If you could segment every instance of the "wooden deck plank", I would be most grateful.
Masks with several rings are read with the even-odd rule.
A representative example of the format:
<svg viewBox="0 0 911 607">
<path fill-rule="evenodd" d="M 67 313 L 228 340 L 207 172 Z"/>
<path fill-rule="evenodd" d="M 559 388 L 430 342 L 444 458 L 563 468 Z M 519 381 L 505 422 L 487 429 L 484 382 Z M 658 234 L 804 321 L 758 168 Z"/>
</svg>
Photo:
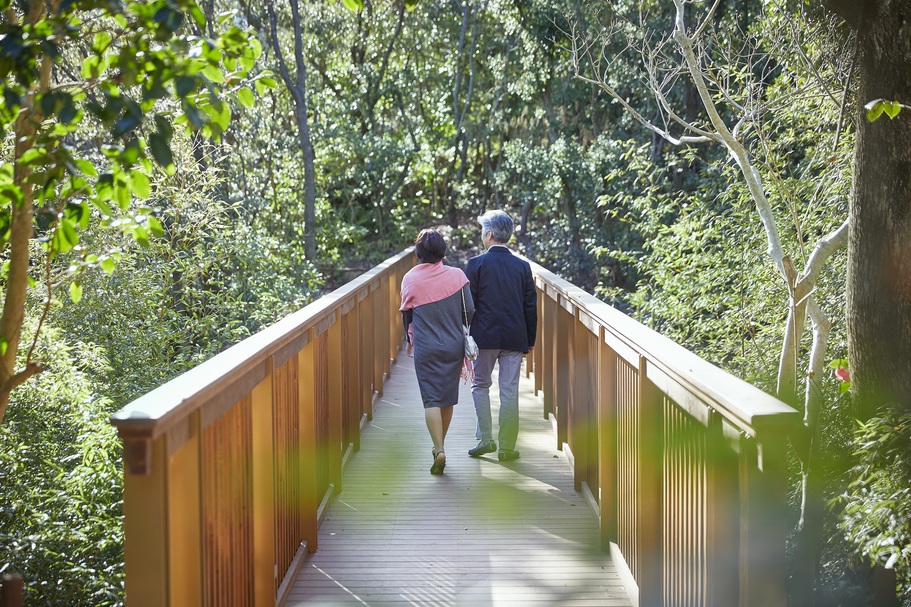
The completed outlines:
<svg viewBox="0 0 911 607">
<path fill-rule="evenodd" d="M 550 422 L 542 418 L 542 402 L 532 394 L 533 383 L 523 378 L 520 393 L 519 461 L 499 463 L 494 453 L 474 460 L 466 452 L 476 444 L 474 411 L 469 386 L 463 385 L 446 445 L 447 463 L 444 476 L 430 476 L 431 448 L 411 359 L 403 356 L 393 370 L 357 453 L 345 472 L 344 492 L 331 504 L 319 532 L 319 550 L 306 558 L 285 606 L 462 606 L 553 605 L 587 607 L 632 606 L 611 558 L 598 550 L 599 534 L 596 519 L 584 497 L 573 490 L 572 470 L 564 454 L 553 449 L 555 442 Z"/>
</svg>

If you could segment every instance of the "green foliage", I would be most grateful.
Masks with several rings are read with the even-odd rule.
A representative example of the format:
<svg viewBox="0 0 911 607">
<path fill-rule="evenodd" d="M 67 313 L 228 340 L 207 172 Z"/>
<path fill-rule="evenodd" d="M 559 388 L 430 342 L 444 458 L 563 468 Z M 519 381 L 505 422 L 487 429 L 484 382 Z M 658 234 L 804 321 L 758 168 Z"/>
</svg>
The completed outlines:
<svg viewBox="0 0 911 607">
<path fill-rule="evenodd" d="M 896 118 L 902 108 L 909 108 L 907 106 L 895 101 L 890 101 L 883 99 L 876 99 L 865 104 L 866 116 L 867 120 L 871 122 L 875 121 L 884 113 L 891 119 Z"/>
<path fill-rule="evenodd" d="M 99 392 L 102 387 L 93 378 L 108 364 L 103 350 L 81 341 L 68 341 L 58 332 L 48 331 L 42 346 L 45 372 L 16 392 L 4 425 L 0 429 L 0 493 L 0 551 L 4 556 L 0 569 L 21 573 L 26 581 L 26 605 L 122 605 L 123 597 L 122 469 L 120 447 L 114 428 L 106 422 L 112 406 Z"/>
<path fill-rule="evenodd" d="M 150 1 L 120 2 L 72 1 L 34 21 L 25 19 L 0 21 L 0 74 L 4 81 L 0 107 L 0 133 L 17 137 L 15 162 L 0 166 L 0 189 L 14 205 L 32 204 L 24 198 L 34 192 L 38 218 L 37 240 L 51 258 L 74 251 L 79 253 L 82 262 L 70 266 L 74 277 L 93 265 L 100 256 L 113 263 L 104 251 L 91 252 L 79 236 L 93 223 L 126 233 L 142 246 L 163 233 L 159 221 L 142 201 L 151 197 L 150 183 L 159 169 L 172 174 L 175 169 L 171 144 L 177 125 L 217 140 L 222 136 L 231 118 L 231 98 L 249 102 L 250 91 L 245 87 L 262 46 L 232 23 L 230 14 L 223 15 L 219 24 L 224 30 L 214 38 L 192 34 L 191 21 L 198 29 L 206 25 L 202 12 L 193 0 Z M 0 246 L 8 243 L 12 206 L 8 203 L 0 209 Z M 40 79 L 41 65 L 53 64 L 55 77 L 67 78 L 66 83 Z M 70 291 L 72 300 L 80 299 L 79 282 Z"/>
<path fill-rule="evenodd" d="M 860 424 L 854 438 L 856 465 L 852 471 L 852 481 L 847 490 L 833 505 L 842 506 L 841 527 L 847 539 L 871 565 L 881 565 L 896 572 L 904 604 L 911 604 L 911 414 L 898 412 L 893 407 L 878 416 Z"/>
</svg>

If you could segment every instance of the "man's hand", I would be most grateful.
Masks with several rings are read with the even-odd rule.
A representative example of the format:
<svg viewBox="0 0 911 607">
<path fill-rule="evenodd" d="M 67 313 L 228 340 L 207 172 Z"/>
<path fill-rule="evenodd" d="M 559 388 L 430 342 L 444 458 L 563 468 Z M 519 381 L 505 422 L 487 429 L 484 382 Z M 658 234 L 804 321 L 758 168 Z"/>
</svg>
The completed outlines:
<svg viewBox="0 0 911 607">
<path fill-rule="evenodd" d="M 413 357 L 413 345 L 411 342 L 407 342 L 409 343 L 406 343 L 406 353 L 409 357 Z"/>
</svg>

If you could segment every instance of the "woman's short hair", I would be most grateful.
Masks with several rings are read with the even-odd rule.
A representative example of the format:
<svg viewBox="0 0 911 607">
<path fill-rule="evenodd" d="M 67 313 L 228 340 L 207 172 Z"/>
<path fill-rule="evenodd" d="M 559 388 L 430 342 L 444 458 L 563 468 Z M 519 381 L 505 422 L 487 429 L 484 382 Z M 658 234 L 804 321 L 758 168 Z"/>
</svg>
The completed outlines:
<svg viewBox="0 0 911 607">
<path fill-rule="evenodd" d="M 436 263 L 442 260 L 446 251 L 446 244 L 442 235 L 437 231 L 433 229 L 424 229 L 419 233 L 414 242 L 416 255 L 420 263 Z"/>
<path fill-rule="evenodd" d="M 511 238 L 514 228 L 514 224 L 511 218 L 504 212 L 500 210 L 491 210 L 480 216 L 478 220 L 482 228 L 482 232 L 487 231 L 496 243 L 506 244 Z"/>
</svg>

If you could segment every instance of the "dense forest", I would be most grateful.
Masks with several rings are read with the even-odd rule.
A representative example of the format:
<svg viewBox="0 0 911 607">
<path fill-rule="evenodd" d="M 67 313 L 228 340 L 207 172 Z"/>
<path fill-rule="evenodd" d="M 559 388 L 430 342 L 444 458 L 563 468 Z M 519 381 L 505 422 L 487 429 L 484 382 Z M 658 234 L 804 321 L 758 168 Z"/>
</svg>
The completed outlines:
<svg viewBox="0 0 911 607">
<path fill-rule="evenodd" d="M 793 605 L 867 605 L 874 581 L 894 577 L 903 605 L 911 605 L 911 226 L 911 41 L 901 27 L 911 16 L 911 2 L 880 0 L 623 0 L 585 3 L 568 0 L 344 0 L 340 2 L 217 0 L 0 0 L 0 147 L 0 284 L 3 288 L 0 348 L 0 569 L 25 575 L 28 605 L 117 605 L 123 602 L 121 445 L 107 418 L 127 403 L 410 245 L 420 228 L 437 226 L 448 238 L 453 266 L 479 246 L 477 216 L 489 208 L 504 209 L 516 219 L 516 250 L 804 413 L 804 430 L 792 444 L 791 596 Z"/>
</svg>

